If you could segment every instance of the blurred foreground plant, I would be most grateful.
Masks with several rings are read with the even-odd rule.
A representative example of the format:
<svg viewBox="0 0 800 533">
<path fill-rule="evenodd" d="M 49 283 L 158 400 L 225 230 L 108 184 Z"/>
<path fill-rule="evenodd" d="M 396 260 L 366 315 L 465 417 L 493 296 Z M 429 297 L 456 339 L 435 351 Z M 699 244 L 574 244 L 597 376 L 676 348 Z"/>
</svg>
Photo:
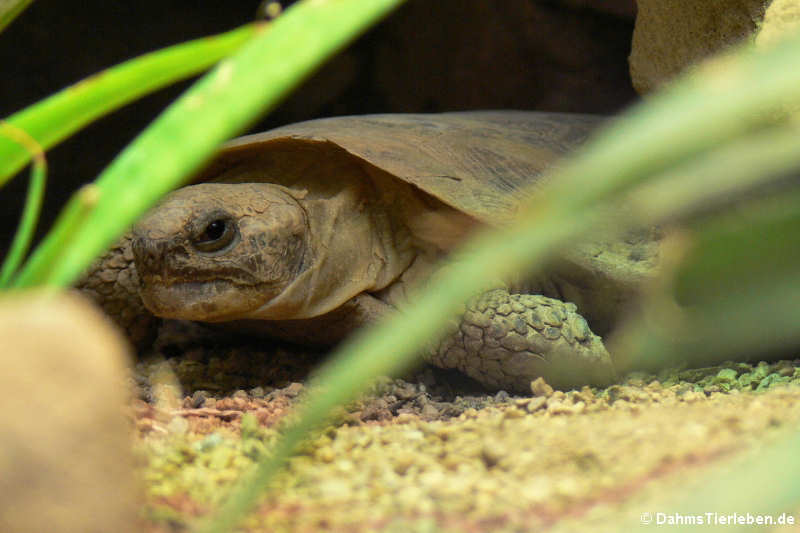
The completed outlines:
<svg viewBox="0 0 800 533">
<path fill-rule="evenodd" d="M 13 21 L 33 0 L 0 0 L 0 32 Z"/>
<path fill-rule="evenodd" d="M 23 130 L 18 129 L 6 122 L 0 122 L 0 131 L 7 137 L 13 139 L 31 153 L 33 160 L 29 188 L 21 219 L 10 247 L 0 269 L 0 288 L 7 287 L 13 275 L 23 260 L 31 244 L 43 202 L 46 179 L 47 166 L 43 151 L 40 145 Z"/>
</svg>

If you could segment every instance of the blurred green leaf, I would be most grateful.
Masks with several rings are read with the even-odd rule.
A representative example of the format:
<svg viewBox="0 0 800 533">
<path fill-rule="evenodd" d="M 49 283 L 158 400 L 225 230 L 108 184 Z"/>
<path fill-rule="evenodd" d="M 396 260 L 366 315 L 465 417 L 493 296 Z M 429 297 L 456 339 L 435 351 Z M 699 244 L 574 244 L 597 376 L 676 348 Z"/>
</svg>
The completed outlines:
<svg viewBox="0 0 800 533">
<path fill-rule="evenodd" d="M 40 145 L 25 132 L 8 123 L 0 121 L 0 135 L 18 144 L 23 149 L 30 153 L 33 159 L 28 193 L 19 225 L 0 270 L 0 288 L 6 288 L 22 262 L 31 244 L 42 206 L 44 195 L 47 168 L 44 153 Z"/>
<path fill-rule="evenodd" d="M 751 531 L 762 528 L 766 531 L 780 531 L 784 529 L 777 524 L 773 527 L 746 523 L 748 513 L 755 519 L 755 515 L 770 516 L 777 520 L 783 515 L 784 519 L 789 518 L 796 527 L 798 523 L 797 508 L 800 491 L 800 478 L 797 474 L 800 470 L 800 432 L 785 436 L 768 447 L 759 447 L 732 461 L 726 461 L 723 468 L 710 472 L 708 481 L 698 490 L 689 491 L 679 502 L 667 504 L 657 510 L 668 515 L 703 517 L 704 525 L 690 524 L 668 526 L 668 530 L 683 533 L 694 533 L 700 529 L 711 531 Z M 629 531 L 642 528 L 638 519 L 635 523 L 621 524 L 620 531 Z M 730 522 L 723 524 L 719 519 L 738 514 L 745 523 Z"/>
<path fill-rule="evenodd" d="M 21 219 L 10 247 L 0 270 L 0 288 L 6 288 L 22 262 L 32 242 L 42 205 L 44 196 L 47 170 L 46 160 L 41 152 L 33 161 L 28 192 Z"/>
<path fill-rule="evenodd" d="M 31 4 L 33 0 L 0 0 L 0 33 L 26 8 Z"/>
<path fill-rule="evenodd" d="M 800 271 L 800 190 L 781 192 L 780 197 L 763 199 L 747 205 L 739 206 L 720 216 L 707 221 L 697 230 L 684 237 L 688 240 L 691 247 L 678 271 L 674 273 L 675 298 L 681 305 L 723 300 L 738 290 L 743 280 L 749 283 L 764 283 Z"/>
<path fill-rule="evenodd" d="M 208 37 L 180 44 L 141 56 L 105 70 L 81 81 L 37 103 L 6 118 L 6 122 L 27 133 L 46 151 L 91 122 L 140 97 L 176 81 L 193 75 L 207 68 L 235 50 L 255 34 L 257 26 L 249 25 L 215 37 Z M 30 161 L 30 153 L 8 138 L 0 135 L 0 187 Z"/>
<path fill-rule="evenodd" d="M 641 313 L 618 332 L 610 347 L 619 370 L 654 369 L 689 360 L 693 366 L 713 365 L 729 359 L 764 356 L 766 350 L 774 351 L 790 345 L 800 345 L 800 267 L 800 188 L 775 198 L 764 199 L 706 221 L 695 231 L 685 231 L 673 249 L 685 258 L 643 304 Z"/>
</svg>

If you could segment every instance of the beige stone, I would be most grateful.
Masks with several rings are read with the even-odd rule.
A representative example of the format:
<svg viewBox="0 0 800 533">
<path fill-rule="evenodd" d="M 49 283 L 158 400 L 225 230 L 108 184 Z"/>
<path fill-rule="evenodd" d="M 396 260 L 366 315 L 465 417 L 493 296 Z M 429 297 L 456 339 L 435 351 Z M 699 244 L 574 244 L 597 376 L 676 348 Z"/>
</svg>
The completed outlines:
<svg viewBox="0 0 800 533">
<path fill-rule="evenodd" d="M 649 93 L 670 80 L 690 66 L 707 57 L 752 38 L 770 0 L 638 0 L 638 11 L 629 61 L 631 76 L 634 87 L 640 94 Z"/>
<path fill-rule="evenodd" d="M 771 46 L 780 40 L 786 34 L 793 31 L 797 31 L 800 26 L 800 1 L 796 0 L 773 0 L 766 11 L 761 28 L 756 36 L 756 45 L 760 47 Z"/>
<path fill-rule="evenodd" d="M 133 472 L 131 428 L 122 411 L 129 395 L 126 383 L 128 348 L 124 341 L 103 316 L 85 300 L 76 295 L 61 293 L 20 293 L 0 298 L 0 389 L 3 395 L 0 416 L 0 530 L 6 533 L 138 532 L 137 517 L 140 502 Z"/>
</svg>

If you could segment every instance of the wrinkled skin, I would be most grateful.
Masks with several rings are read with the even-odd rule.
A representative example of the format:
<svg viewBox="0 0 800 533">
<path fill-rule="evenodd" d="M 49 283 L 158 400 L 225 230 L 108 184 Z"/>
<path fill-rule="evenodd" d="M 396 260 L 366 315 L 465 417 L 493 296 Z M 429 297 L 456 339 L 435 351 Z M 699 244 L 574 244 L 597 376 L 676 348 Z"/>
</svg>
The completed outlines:
<svg viewBox="0 0 800 533">
<path fill-rule="evenodd" d="M 305 213 L 289 190 L 276 185 L 252 184 L 205 184 L 178 190 L 135 226 L 132 246 L 141 285 L 140 294 L 145 305 L 157 316 L 203 321 L 219 321 L 241 318 L 279 294 L 306 268 L 308 223 Z"/>
</svg>

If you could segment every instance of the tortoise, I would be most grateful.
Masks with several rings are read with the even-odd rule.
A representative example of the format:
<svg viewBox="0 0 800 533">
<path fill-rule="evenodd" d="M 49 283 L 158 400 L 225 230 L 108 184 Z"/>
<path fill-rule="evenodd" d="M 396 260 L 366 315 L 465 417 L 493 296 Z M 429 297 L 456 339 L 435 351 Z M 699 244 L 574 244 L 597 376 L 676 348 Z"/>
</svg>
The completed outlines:
<svg viewBox="0 0 800 533">
<path fill-rule="evenodd" d="M 542 188 L 543 169 L 580 144 L 603 119 L 591 115 L 512 111 L 476 111 L 435 114 L 393 114 L 340 117 L 308 121 L 233 140 L 190 185 L 173 192 L 134 226 L 133 231 L 92 269 L 82 286 L 100 299 L 108 311 L 130 327 L 144 307 L 155 316 L 231 325 L 296 342 L 332 345 L 362 326 L 395 311 L 441 265 L 449 252 L 480 226 L 508 224 L 525 196 Z M 544 271 L 508 281 L 468 302 L 445 338 L 423 354 L 428 361 L 443 368 L 456 368 L 491 388 L 525 392 L 537 376 L 560 388 L 609 383 L 615 376 L 612 361 L 599 335 L 611 331 L 620 314 L 658 265 L 658 238 L 651 230 L 642 230 L 625 238 L 599 239 L 572 248 Z"/>
</svg>

